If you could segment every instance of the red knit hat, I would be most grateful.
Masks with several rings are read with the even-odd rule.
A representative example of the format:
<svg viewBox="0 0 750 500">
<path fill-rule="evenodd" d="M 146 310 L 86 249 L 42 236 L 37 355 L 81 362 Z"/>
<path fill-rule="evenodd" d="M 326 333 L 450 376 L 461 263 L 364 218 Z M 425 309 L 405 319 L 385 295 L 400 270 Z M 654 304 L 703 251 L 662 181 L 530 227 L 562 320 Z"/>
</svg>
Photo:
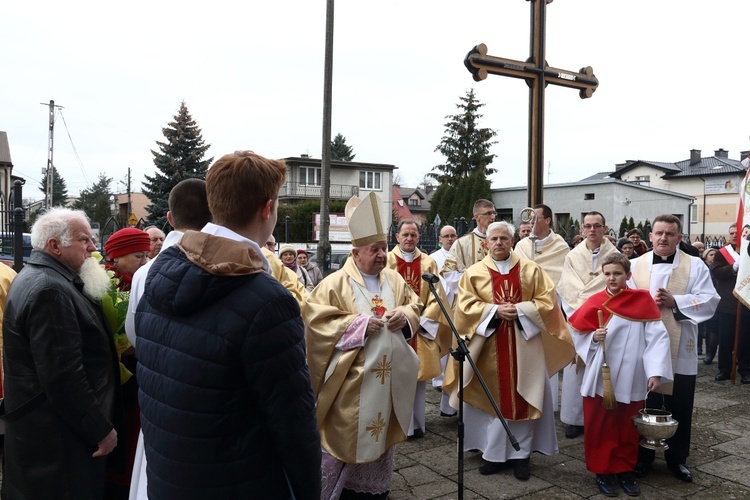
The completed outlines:
<svg viewBox="0 0 750 500">
<path fill-rule="evenodd" d="M 298 249 L 297 251 L 297 255 L 299 255 L 303 254 L 307 256 L 308 256 L 308 252 L 306 250 L 302 249 Z"/>
<path fill-rule="evenodd" d="M 129 227 L 117 231 L 111 235 L 105 244 L 105 251 L 109 258 L 113 259 L 136 252 L 146 252 L 150 251 L 150 239 L 149 234 L 137 228 Z"/>
</svg>

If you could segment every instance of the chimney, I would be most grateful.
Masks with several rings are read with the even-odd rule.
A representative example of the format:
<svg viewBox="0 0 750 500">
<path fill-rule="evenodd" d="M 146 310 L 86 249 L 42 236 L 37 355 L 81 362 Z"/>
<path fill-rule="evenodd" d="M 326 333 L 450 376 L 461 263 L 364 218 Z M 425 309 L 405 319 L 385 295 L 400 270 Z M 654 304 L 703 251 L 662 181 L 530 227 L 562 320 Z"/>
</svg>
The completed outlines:
<svg viewBox="0 0 750 500">
<path fill-rule="evenodd" d="M 300 155 L 300 158 L 310 158 L 309 154 L 304 153 Z"/>
<path fill-rule="evenodd" d="M 750 150 L 748 151 L 741 151 L 740 154 L 740 161 L 742 161 L 749 156 L 750 156 Z"/>
<path fill-rule="evenodd" d="M 715 150 L 714 156 L 720 158 L 728 158 L 728 151 L 723 149 L 724 148 L 719 148 L 721 149 Z"/>
<path fill-rule="evenodd" d="M 700 164 L 701 160 L 701 150 L 693 149 L 691 150 L 690 151 L 690 165 L 693 165 Z"/>
<path fill-rule="evenodd" d="M 425 192 L 425 194 L 429 194 L 433 191 L 433 187 L 432 184 L 425 184 L 424 188 Z"/>
</svg>

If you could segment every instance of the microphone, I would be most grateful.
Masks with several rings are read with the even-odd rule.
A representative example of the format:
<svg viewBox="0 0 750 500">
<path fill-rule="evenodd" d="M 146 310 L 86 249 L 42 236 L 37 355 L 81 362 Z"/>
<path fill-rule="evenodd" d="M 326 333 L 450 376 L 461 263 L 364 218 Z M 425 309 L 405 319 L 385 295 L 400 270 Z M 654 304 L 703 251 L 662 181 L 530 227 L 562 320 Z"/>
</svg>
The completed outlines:
<svg viewBox="0 0 750 500">
<path fill-rule="evenodd" d="M 427 282 L 433 284 L 437 283 L 440 281 L 439 277 L 431 273 L 426 273 L 422 275 L 422 279 Z"/>
</svg>

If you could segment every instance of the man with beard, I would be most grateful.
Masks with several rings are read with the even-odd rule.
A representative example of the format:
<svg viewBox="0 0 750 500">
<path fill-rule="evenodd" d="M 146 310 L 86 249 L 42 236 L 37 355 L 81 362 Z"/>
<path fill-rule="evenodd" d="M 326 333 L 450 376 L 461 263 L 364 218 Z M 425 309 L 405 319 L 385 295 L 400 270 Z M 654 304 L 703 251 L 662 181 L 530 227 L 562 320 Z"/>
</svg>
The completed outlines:
<svg viewBox="0 0 750 500">
<path fill-rule="evenodd" d="M 692 482 L 692 474 L 686 466 L 686 460 L 689 455 L 694 394 L 697 372 L 697 358 L 696 347 L 698 324 L 711 318 L 714 314 L 720 299 L 712 282 L 708 267 L 697 257 L 692 257 L 677 248 L 683 236 L 680 219 L 670 214 L 656 216 L 649 236 L 653 250 L 644 254 L 634 261 L 632 276 L 628 283 L 631 288 L 640 288 L 649 290 L 661 312 L 661 317 L 669 334 L 672 365 L 674 373 L 673 384 L 663 384 L 658 393 L 651 392 L 647 398 L 646 407 L 653 408 L 663 407 L 680 423 L 674 436 L 666 441 L 669 447 L 665 452 L 665 459 L 669 469 L 675 477 L 684 482 Z M 655 451 L 640 447 L 635 473 L 639 478 L 648 474 L 655 457 Z"/>
<path fill-rule="evenodd" d="M 101 499 L 104 494 L 106 457 L 117 446 L 117 434 L 113 425 L 115 400 L 119 383 L 119 368 L 113 339 L 99 306 L 83 293 L 84 283 L 79 275 L 85 262 L 98 267 L 90 257 L 95 250 L 89 223 L 84 212 L 55 207 L 38 218 L 32 229 L 32 253 L 27 264 L 14 280 L 7 297 L 3 322 L 5 387 L 4 409 L 6 426 L 3 488 L 6 499 L 50 498 Z"/>
</svg>

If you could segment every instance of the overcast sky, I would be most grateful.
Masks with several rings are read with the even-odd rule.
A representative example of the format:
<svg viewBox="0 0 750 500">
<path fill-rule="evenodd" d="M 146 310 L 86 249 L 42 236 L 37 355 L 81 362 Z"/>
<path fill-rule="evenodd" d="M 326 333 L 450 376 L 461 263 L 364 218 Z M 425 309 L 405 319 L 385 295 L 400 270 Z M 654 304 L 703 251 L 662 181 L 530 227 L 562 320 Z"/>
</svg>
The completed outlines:
<svg viewBox="0 0 750 500">
<path fill-rule="evenodd" d="M 112 2 L 31 0 L 4 4 L 0 70 L 0 130 L 7 131 L 15 173 L 28 179 L 25 197 L 44 198 L 38 187 L 47 158 L 48 101 L 64 106 L 55 126 L 55 165 L 74 194 L 93 183 L 102 171 L 114 179 L 113 190 L 123 192 L 128 166 L 132 169 L 134 190 L 139 190 L 144 174 L 154 173 L 152 150 L 184 99 L 214 157 L 239 149 L 251 149 L 267 157 L 321 156 L 325 16 L 326 0 L 177 2 L 172 0 Z M 547 62 L 554 67 L 575 71 L 591 65 L 601 84 L 591 99 L 580 100 L 577 90 L 548 86 L 546 97 L 545 184 L 575 181 L 631 159 L 676 162 L 688 158 L 690 149 L 701 149 L 705 157 L 720 147 L 728 150 L 730 158 L 739 159 L 740 151 L 750 149 L 748 34 L 750 27 L 750 0 L 557 0 L 547 5 Z M 498 131 L 492 187 L 526 185 L 528 88 L 522 80 L 496 76 L 475 83 L 462 61 L 475 44 L 486 43 L 490 55 L 525 60 L 529 55 L 530 2 L 522 0 L 353 0 L 336 2 L 332 134 L 342 133 L 360 161 L 394 164 L 406 185 L 416 185 L 443 157 L 434 151 L 444 132 L 445 116 L 454 113 L 460 97 L 473 87 L 484 106 L 480 125 Z"/>
</svg>

